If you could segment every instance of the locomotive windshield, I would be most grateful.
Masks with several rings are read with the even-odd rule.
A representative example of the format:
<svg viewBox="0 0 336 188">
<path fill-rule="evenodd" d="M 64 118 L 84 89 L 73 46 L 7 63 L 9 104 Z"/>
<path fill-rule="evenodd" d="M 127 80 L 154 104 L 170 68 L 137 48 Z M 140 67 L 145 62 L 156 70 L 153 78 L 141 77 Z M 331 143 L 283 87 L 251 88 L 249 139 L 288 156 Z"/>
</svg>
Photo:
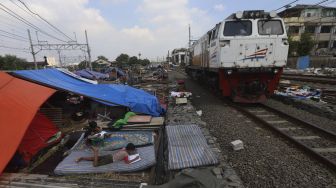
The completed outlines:
<svg viewBox="0 0 336 188">
<path fill-rule="evenodd" d="M 225 22 L 224 31 L 224 36 L 247 36 L 251 35 L 252 31 L 252 22 L 247 20 L 245 21 L 240 20 L 238 21 L 231 21 Z"/>
<path fill-rule="evenodd" d="M 259 20 L 258 23 L 258 31 L 260 35 L 282 35 L 284 33 L 281 21 L 279 20 Z"/>
</svg>

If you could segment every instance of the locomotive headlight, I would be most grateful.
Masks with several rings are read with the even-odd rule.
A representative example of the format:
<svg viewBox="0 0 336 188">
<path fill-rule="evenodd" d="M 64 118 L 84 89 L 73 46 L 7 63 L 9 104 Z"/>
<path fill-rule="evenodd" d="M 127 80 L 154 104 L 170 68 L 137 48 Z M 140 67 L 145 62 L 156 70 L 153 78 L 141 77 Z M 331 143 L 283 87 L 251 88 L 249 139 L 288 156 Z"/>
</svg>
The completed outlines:
<svg viewBox="0 0 336 188">
<path fill-rule="evenodd" d="M 236 12 L 235 16 L 237 19 L 241 19 L 243 16 L 243 12 L 239 11 L 237 12 Z"/>
<path fill-rule="evenodd" d="M 232 70 L 229 70 L 227 71 L 228 75 L 232 74 Z"/>
<path fill-rule="evenodd" d="M 278 73 L 278 69 L 275 69 L 273 70 L 274 74 Z"/>
</svg>

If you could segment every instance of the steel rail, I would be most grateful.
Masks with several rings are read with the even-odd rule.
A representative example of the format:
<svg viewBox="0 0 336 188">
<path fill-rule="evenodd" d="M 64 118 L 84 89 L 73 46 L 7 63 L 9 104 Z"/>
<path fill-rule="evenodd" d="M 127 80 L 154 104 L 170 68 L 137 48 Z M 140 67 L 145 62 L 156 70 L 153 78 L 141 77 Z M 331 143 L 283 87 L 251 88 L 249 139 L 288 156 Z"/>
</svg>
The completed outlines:
<svg viewBox="0 0 336 188">
<path fill-rule="evenodd" d="M 269 128 L 270 128 L 277 133 L 281 134 L 281 135 L 295 144 L 325 165 L 335 171 L 336 171 L 336 161 L 333 161 L 325 157 L 300 141 L 294 138 L 285 132 L 281 130 L 265 120 L 255 114 L 247 109 L 231 102 L 226 102 L 227 104 L 232 107 L 244 114 L 256 122 L 261 124 Z M 328 130 L 319 127 L 303 120 L 270 107 L 265 105 L 261 105 L 258 107 L 261 107 L 276 114 L 290 122 L 294 122 L 299 124 L 316 130 L 322 132 L 322 133 L 327 135 L 333 139 L 336 139 L 336 134 Z"/>
<path fill-rule="evenodd" d="M 329 84 L 336 85 L 336 78 L 330 77 L 320 77 L 304 75 L 290 75 L 286 74 L 281 76 L 281 79 L 294 80 L 298 81 L 309 82 L 325 84 Z"/>
<path fill-rule="evenodd" d="M 312 78 L 310 77 L 317 78 L 322 78 L 331 79 L 333 79 L 331 78 L 336 79 L 336 76 L 319 75 L 314 75 L 300 74 L 286 73 L 282 73 L 282 76 L 289 76 L 294 77 L 292 76 L 297 77 L 305 77 Z"/>
</svg>

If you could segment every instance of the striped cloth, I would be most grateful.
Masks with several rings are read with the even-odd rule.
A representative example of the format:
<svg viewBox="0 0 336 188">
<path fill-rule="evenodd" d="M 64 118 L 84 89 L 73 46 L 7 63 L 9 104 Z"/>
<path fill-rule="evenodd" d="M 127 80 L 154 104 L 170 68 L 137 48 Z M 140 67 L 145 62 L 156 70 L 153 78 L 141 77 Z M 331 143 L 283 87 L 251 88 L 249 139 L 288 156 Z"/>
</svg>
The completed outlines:
<svg viewBox="0 0 336 188">
<path fill-rule="evenodd" d="M 200 128 L 196 125 L 178 125 L 176 126 L 166 126 L 166 130 L 168 139 L 168 148 L 169 156 L 168 169 L 172 170 L 208 165 L 217 164 L 218 160 L 216 156 L 208 145 L 205 138 L 202 133 Z"/>
<path fill-rule="evenodd" d="M 127 164 L 123 161 L 120 161 L 105 165 L 96 167 L 93 167 L 92 161 L 82 161 L 78 163 L 74 161 L 80 157 L 93 156 L 92 152 L 84 151 L 74 151 L 68 156 L 55 168 L 54 173 L 58 175 L 82 174 L 89 173 L 96 173 L 119 172 L 131 172 L 143 170 L 148 168 L 152 166 L 156 163 L 154 148 L 154 146 L 146 146 L 148 147 L 137 148 L 137 152 L 139 153 L 141 160 L 137 162 L 131 164 Z M 100 152 L 100 155 L 104 155 L 113 153 L 118 151 L 112 151 L 107 152 Z"/>
</svg>

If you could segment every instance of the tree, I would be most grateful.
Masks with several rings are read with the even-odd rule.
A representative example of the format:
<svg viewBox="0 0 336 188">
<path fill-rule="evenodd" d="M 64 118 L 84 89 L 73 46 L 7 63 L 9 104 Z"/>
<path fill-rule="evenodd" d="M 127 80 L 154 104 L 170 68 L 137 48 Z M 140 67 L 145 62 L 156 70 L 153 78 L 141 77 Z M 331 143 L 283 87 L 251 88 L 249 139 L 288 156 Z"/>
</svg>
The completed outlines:
<svg viewBox="0 0 336 188">
<path fill-rule="evenodd" d="M 123 53 L 119 55 L 116 59 L 117 65 L 118 67 L 122 67 L 123 64 L 127 64 L 129 60 L 129 55 L 125 54 L 124 55 Z"/>
<path fill-rule="evenodd" d="M 302 34 L 301 35 L 300 42 L 298 43 L 297 52 L 299 56 L 302 56 L 309 55 L 310 52 L 313 48 L 315 44 L 314 40 L 312 38 L 310 33 L 306 33 L 306 32 Z"/>
<path fill-rule="evenodd" d="M 24 59 L 19 58 L 14 55 L 6 55 L 4 56 L 0 56 L 0 70 L 20 70 L 29 68 L 28 64 L 27 66 L 27 61 Z"/>
<path fill-rule="evenodd" d="M 96 58 L 99 60 L 103 60 L 108 61 L 108 58 L 104 57 L 106 56 L 101 55 Z"/>
<path fill-rule="evenodd" d="M 125 54 L 120 54 L 116 59 L 117 62 L 122 63 L 128 63 L 129 57 L 129 55 Z"/>
<path fill-rule="evenodd" d="M 83 61 L 78 64 L 78 68 L 79 70 L 88 68 L 89 67 L 88 63 L 89 62 L 85 60 Z"/>
<path fill-rule="evenodd" d="M 129 58 L 128 64 L 131 65 L 136 65 L 138 62 L 138 58 L 135 56 L 133 56 Z"/>
<path fill-rule="evenodd" d="M 288 39 L 289 47 L 289 56 L 295 56 L 297 55 L 297 51 L 299 43 L 299 41 L 294 41 L 292 37 L 290 35 Z"/>
<path fill-rule="evenodd" d="M 147 59 L 142 59 L 144 60 L 140 60 L 140 64 L 143 66 L 146 66 L 150 64 L 150 61 Z"/>
</svg>

